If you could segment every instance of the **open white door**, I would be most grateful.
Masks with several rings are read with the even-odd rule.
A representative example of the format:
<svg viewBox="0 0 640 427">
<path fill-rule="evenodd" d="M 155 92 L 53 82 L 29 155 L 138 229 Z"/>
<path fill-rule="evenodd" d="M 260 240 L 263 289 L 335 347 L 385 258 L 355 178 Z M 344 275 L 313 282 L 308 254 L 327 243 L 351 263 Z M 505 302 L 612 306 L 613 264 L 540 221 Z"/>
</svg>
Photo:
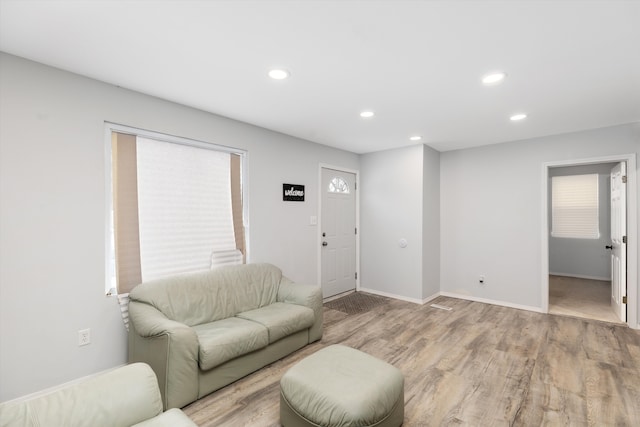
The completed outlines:
<svg viewBox="0 0 640 427">
<path fill-rule="evenodd" d="M 321 281 L 324 299 L 325 298 L 356 289 L 356 203 L 355 186 L 356 174 L 325 168 L 321 168 L 321 229 L 322 237 L 321 260 Z"/>
<path fill-rule="evenodd" d="M 612 169 L 610 178 L 611 182 L 611 246 L 606 247 L 612 250 L 611 259 L 611 272 L 612 276 L 611 291 L 611 304 L 612 308 L 621 321 L 627 322 L 626 309 L 626 297 L 627 293 L 626 284 L 627 269 L 626 262 L 626 162 L 621 162 Z"/>
</svg>

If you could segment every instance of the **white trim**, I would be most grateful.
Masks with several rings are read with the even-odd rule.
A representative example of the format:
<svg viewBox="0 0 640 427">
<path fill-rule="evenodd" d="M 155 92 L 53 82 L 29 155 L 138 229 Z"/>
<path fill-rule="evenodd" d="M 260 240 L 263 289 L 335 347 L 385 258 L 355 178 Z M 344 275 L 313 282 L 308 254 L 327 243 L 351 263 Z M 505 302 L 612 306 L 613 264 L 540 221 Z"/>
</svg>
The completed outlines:
<svg viewBox="0 0 640 427">
<path fill-rule="evenodd" d="M 449 292 L 440 292 L 441 297 L 442 296 L 460 299 L 500 306 L 517 309 L 529 311 L 540 313 L 545 313 L 541 308 L 533 306 L 529 306 L 494 300 L 467 295 L 460 294 Z"/>
<path fill-rule="evenodd" d="M 548 198 L 548 192 L 549 169 L 550 165 L 547 163 L 543 163 L 541 169 L 541 180 L 542 184 L 541 189 L 541 195 L 542 199 L 541 210 L 542 221 L 541 230 L 541 283 L 540 287 L 541 291 L 541 312 L 548 313 L 549 299 L 549 238 L 548 211 L 549 207 Z"/>
<path fill-rule="evenodd" d="M 243 219 L 245 247 L 245 263 L 251 263 L 250 236 L 250 224 L 249 205 L 250 207 L 249 189 L 250 185 L 249 180 L 249 151 L 245 151 L 242 153 L 235 153 L 237 154 L 241 154 L 242 158 L 242 166 L 241 171 L 242 175 L 242 195 L 243 215 Z"/>
<path fill-rule="evenodd" d="M 565 273 L 549 272 L 549 275 L 575 278 L 592 280 L 605 281 L 611 281 L 611 277 L 600 277 L 596 276 L 580 275 L 577 274 Z"/>
<path fill-rule="evenodd" d="M 170 134 L 143 129 L 111 122 L 105 121 L 106 133 L 110 142 L 110 132 L 115 131 L 121 133 L 137 136 L 142 136 L 146 138 L 152 139 L 184 145 L 209 149 L 241 155 L 245 155 L 247 151 L 246 150 L 223 145 Z"/>
<path fill-rule="evenodd" d="M 105 296 L 117 295 L 117 287 L 111 285 L 110 263 L 111 249 L 111 240 L 112 236 L 111 229 L 111 213 L 113 209 L 112 168 L 112 129 L 109 123 L 105 122 L 104 138 L 105 170 L 105 211 L 104 242 L 105 246 L 104 259 L 104 276 Z"/>
<path fill-rule="evenodd" d="M 548 314 L 549 272 L 548 199 L 548 172 L 550 167 L 570 166 L 627 161 L 627 236 L 632 236 L 627 244 L 627 324 L 634 329 L 640 329 L 640 316 L 638 304 L 638 245 L 638 239 L 632 237 L 638 235 L 638 208 L 637 191 L 638 185 L 637 178 L 636 153 L 591 158 L 567 160 L 542 163 L 541 172 L 541 194 L 542 200 L 541 219 L 541 311 Z"/>
<path fill-rule="evenodd" d="M 2 405 L 9 404 L 18 404 L 38 398 L 43 396 L 48 395 L 71 386 L 84 382 L 92 378 L 97 377 L 127 365 L 123 364 L 91 374 L 60 384 L 22 396 L 7 401 L 1 402 Z"/>
<path fill-rule="evenodd" d="M 381 296 L 394 299 L 413 303 L 422 305 L 432 300 L 439 296 L 439 292 L 423 300 L 390 293 L 384 292 L 377 290 L 365 288 L 360 288 L 359 291 Z"/>
<path fill-rule="evenodd" d="M 441 292 L 438 292 L 430 296 L 423 299 L 422 298 L 422 303 L 423 305 L 435 299 L 440 296 L 441 296 Z"/>
<path fill-rule="evenodd" d="M 322 224 L 322 169 L 329 169 L 347 173 L 355 174 L 355 181 L 356 189 L 355 193 L 356 209 L 355 216 L 356 214 L 355 222 L 358 232 L 356 235 L 356 271 L 357 277 L 355 290 L 360 291 L 360 233 L 360 228 L 359 224 L 360 216 L 360 193 L 359 170 L 351 169 L 324 163 L 319 163 L 318 176 L 318 210 L 317 215 L 318 219 L 317 240 L 317 248 L 322 248 L 322 242 L 321 228 Z M 317 250 L 317 284 L 322 287 L 322 249 Z"/>
<path fill-rule="evenodd" d="M 423 305 L 441 296 L 471 301 L 500 306 L 517 309 L 540 313 L 544 313 L 539 307 L 516 304 L 503 301 L 494 300 L 467 295 L 450 292 L 438 292 L 422 300 L 389 293 L 376 290 L 373 289 L 361 288 L 360 291 L 382 296 L 395 299 L 418 304 Z"/>
</svg>

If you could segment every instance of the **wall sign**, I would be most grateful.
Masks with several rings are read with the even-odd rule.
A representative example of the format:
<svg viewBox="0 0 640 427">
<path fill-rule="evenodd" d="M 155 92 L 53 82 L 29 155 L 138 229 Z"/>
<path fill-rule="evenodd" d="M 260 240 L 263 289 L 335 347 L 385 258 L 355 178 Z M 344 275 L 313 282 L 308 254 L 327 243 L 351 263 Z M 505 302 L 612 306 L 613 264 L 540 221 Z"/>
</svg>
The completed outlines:
<svg viewBox="0 0 640 427">
<path fill-rule="evenodd" d="M 304 202 L 305 190 L 305 185 L 289 184 L 283 183 L 283 201 L 297 201 Z"/>
</svg>

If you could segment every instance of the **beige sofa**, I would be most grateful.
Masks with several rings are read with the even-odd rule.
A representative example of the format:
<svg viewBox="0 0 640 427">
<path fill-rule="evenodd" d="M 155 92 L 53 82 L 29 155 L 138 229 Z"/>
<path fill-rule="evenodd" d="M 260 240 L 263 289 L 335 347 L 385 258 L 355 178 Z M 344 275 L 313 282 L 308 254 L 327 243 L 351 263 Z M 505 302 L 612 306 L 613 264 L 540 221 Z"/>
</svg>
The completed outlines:
<svg viewBox="0 0 640 427">
<path fill-rule="evenodd" d="M 138 285 L 130 292 L 129 313 L 130 324 L 129 337 L 129 362 L 147 362 L 157 374 L 165 408 L 180 408 L 321 338 L 322 334 L 322 296 L 320 287 L 296 284 L 283 276 L 281 270 L 271 264 L 249 264 L 245 265 L 221 267 L 214 270 L 156 280 Z"/>
<path fill-rule="evenodd" d="M 12 401 L 0 404 L 0 427 L 11 427 L 62 426 L 69 427 L 92 426 L 127 427 L 131 426 L 142 427 L 197 427 L 181 410 L 174 408 L 164 413 L 156 376 L 149 366 L 141 363 L 137 363 L 118 368 L 81 381 L 43 395 L 26 400 Z"/>
</svg>

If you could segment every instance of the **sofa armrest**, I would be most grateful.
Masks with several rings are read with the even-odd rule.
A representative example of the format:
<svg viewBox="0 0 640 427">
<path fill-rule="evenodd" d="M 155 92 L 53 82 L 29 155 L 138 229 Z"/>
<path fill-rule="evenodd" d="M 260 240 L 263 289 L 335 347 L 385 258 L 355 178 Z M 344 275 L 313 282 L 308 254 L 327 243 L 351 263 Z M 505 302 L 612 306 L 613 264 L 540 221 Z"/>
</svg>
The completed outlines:
<svg viewBox="0 0 640 427">
<path fill-rule="evenodd" d="M 129 319 L 130 323 L 129 338 L 129 362 L 144 362 L 150 365 L 157 376 L 163 403 L 165 409 L 174 408 L 179 408 L 197 399 L 198 395 L 198 352 L 199 344 L 196 333 L 191 327 L 168 318 L 153 306 L 142 302 L 130 301 L 129 306 Z"/>
<path fill-rule="evenodd" d="M 124 366 L 84 379 L 49 393 L 24 401 L 10 402 L 0 405 L 0 425 L 13 427 L 24 426 L 66 426 L 70 427 L 89 426 L 102 426 L 127 427 L 156 417 L 162 414 L 162 405 L 155 375 L 148 366 L 139 363 Z"/>
<path fill-rule="evenodd" d="M 283 277 L 279 286 L 277 297 L 277 301 L 287 303 L 302 305 L 313 309 L 316 320 L 309 330 L 309 343 L 316 341 L 321 339 L 323 331 L 323 316 L 322 293 L 321 288 L 317 286 L 297 284 L 285 277 Z"/>
<path fill-rule="evenodd" d="M 129 306 L 129 317 L 131 322 L 135 325 L 136 331 L 141 337 L 152 337 L 165 334 L 177 334 L 184 333 L 192 328 L 182 323 L 169 319 L 161 312 L 154 307 L 148 304 L 135 301 L 130 301 Z M 197 346 L 197 337 L 195 343 Z M 195 332 L 193 332 L 194 336 L 195 339 Z"/>
</svg>

